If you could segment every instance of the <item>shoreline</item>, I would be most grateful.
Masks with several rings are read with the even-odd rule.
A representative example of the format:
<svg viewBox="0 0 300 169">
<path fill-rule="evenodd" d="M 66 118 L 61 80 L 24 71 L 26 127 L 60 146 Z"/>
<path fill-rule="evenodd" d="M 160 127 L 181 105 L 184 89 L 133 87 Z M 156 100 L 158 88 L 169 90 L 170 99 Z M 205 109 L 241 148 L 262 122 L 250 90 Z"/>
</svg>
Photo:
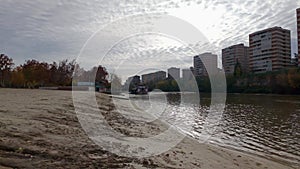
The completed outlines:
<svg viewBox="0 0 300 169">
<path fill-rule="evenodd" d="M 175 147 L 162 154 L 147 158 L 128 158 L 118 156 L 104 150 L 89 139 L 79 123 L 74 111 L 73 102 L 69 91 L 26 90 L 5 89 L 0 91 L 1 96 L 0 101 L 0 160 L 0 167 L 21 168 L 44 168 L 48 167 L 53 168 L 84 168 L 88 167 L 111 168 L 205 168 L 209 169 L 216 168 L 279 168 L 287 169 L 293 167 L 276 160 L 263 158 L 259 155 L 241 151 L 233 150 L 212 144 L 202 144 L 192 138 L 187 137 Z M 101 103 L 101 110 L 112 124 L 114 128 L 122 132 L 140 136 L 151 133 L 156 133 L 160 131 L 162 126 L 155 126 L 157 123 L 147 126 L 140 124 L 128 123 L 128 121 L 118 121 L 118 116 L 112 112 L 108 111 L 112 105 L 110 95 L 100 94 L 96 94 Z M 127 126 L 133 124 L 132 128 Z"/>
<path fill-rule="evenodd" d="M 31 88 L 14 88 L 4 87 L 0 87 L 0 89 L 12 89 L 29 90 L 44 90 L 57 91 L 55 90 L 62 91 L 74 91 L 74 89 L 72 89 L 72 86 L 55 86 L 53 87 L 49 87 Z M 252 95 L 258 95 L 283 96 L 300 96 L 300 94 L 294 93 L 296 94 L 286 93 L 278 93 L 260 92 L 239 92 L 241 93 L 235 92 L 228 92 L 227 90 L 226 94 L 230 94 L 235 95 L 239 94 Z M 88 86 L 81 86 L 83 87 L 77 86 L 79 87 L 75 86 L 77 87 L 76 91 L 88 91 Z M 186 91 L 167 91 L 163 93 L 192 93 L 194 92 Z M 199 91 L 200 94 L 211 94 L 211 92 Z M 217 91 L 216 93 L 218 93 Z"/>
</svg>

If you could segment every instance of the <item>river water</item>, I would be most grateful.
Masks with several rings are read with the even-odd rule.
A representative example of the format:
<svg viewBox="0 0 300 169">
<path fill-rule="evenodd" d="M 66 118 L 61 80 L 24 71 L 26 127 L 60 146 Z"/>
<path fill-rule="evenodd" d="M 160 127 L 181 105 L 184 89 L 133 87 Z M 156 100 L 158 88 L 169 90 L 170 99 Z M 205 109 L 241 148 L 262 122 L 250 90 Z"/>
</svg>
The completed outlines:
<svg viewBox="0 0 300 169">
<path fill-rule="evenodd" d="M 276 158 L 295 166 L 299 165 L 300 161 L 300 96 L 266 95 L 242 94 L 228 94 L 224 111 L 218 122 L 215 126 L 208 141 L 209 142 L 215 144 L 265 156 L 271 158 Z M 188 133 L 190 135 L 196 138 L 200 136 L 203 128 L 203 123 L 207 114 L 211 101 L 210 94 L 200 94 L 200 103 L 194 102 L 195 94 L 191 93 L 184 95 L 191 100 L 181 104 L 182 93 L 161 93 L 161 95 L 165 95 L 168 103 L 168 109 L 173 109 L 177 106 L 194 107 L 198 112 L 199 118 L 194 118 L 193 123 L 193 130 Z M 176 109 L 179 113 L 183 114 L 187 113 L 182 109 Z"/>
</svg>

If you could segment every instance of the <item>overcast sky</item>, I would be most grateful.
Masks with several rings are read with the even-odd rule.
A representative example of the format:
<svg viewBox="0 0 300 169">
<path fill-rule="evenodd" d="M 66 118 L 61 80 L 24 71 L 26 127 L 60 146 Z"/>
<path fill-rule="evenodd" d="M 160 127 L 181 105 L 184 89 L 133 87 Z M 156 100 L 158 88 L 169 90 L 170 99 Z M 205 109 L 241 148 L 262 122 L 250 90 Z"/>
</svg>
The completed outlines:
<svg viewBox="0 0 300 169">
<path fill-rule="evenodd" d="M 275 26 L 279 26 L 291 30 L 292 42 L 292 52 L 296 52 L 296 8 L 300 6 L 300 1 L 296 0 L 227 0 L 177 0 L 125 0 L 120 1 L 114 0 L 91 0 L 87 1 L 75 0 L 53 0 L 49 1 L 43 0 L 26 0 L 22 1 L 12 0 L 1 0 L 0 9 L 0 35 L 1 39 L 0 44 L 0 53 L 4 53 L 13 58 L 17 66 L 26 60 L 33 59 L 50 62 L 65 59 L 75 59 L 78 55 L 81 49 L 90 36 L 110 23 L 130 15 L 158 12 L 168 14 L 182 19 L 196 27 L 214 47 L 214 52 L 220 56 L 221 48 L 240 43 L 248 44 L 248 34 L 263 29 Z M 180 50 L 186 47 L 177 41 L 163 36 L 151 35 L 146 35 L 142 37 L 129 38 L 117 45 L 107 57 L 111 57 L 115 56 L 116 60 L 121 57 L 121 54 L 133 52 L 135 56 L 129 57 L 132 59 L 139 56 L 139 60 L 145 60 L 154 55 L 169 58 L 174 56 L 174 50 L 187 64 L 182 63 L 170 62 L 166 60 L 160 60 L 157 62 L 167 62 L 172 65 L 183 68 L 184 67 L 192 66 L 192 56 L 183 56 Z M 114 28 L 112 28 L 105 38 L 110 39 L 115 35 Z M 132 47 L 139 41 L 144 41 L 145 43 L 139 47 Z M 132 72 L 122 73 L 122 77 L 132 74 Z M 147 63 L 153 63 L 151 67 L 155 67 L 155 63 L 148 59 Z M 127 44 L 134 39 L 135 43 Z M 131 46 L 135 51 L 129 50 Z M 141 21 L 147 23 L 147 19 Z"/>
</svg>

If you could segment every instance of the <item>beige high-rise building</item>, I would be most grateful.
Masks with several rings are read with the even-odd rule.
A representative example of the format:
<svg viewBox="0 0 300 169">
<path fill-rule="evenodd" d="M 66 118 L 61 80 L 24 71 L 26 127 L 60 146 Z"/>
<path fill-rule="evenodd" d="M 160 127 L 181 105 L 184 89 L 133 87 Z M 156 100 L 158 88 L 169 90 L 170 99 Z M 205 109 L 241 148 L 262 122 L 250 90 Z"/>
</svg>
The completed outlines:
<svg viewBox="0 0 300 169">
<path fill-rule="evenodd" d="M 168 74 L 168 78 L 175 79 L 176 80 L 180 78 L 180 68 L 170 67 L 172 68 L 170 68 L 167 70 Z"/>
<path fill-rule="evenodd" d="M 251 72 L 256 73 L 262 73 L 270 71 L 274 71 L 282 69 L 291 66 L 291 41 L 290 30 L 284 29 L 280 27 L 273 27 L 253 33 L 249 35 L 249 67 Z"/>
<path fill-rule="evenodd" d="M 142 75 L 142 83 L 146 84 L 151 83 L 155 83 L 165 79 L 166 77 L 166 72 L 164 71 L 157 71 L 157 72 L 145 74 Z"/>
<path fill-rule="evenodd" d="M 249 69 L 249 47 L 245 46 L 243 45 L 245 44 L 239 44 L 224 48 L 226 49 L 222 49 L 222 63 L 224 71 L 227 74 L 233 74 L 235 69 L 235 67 L 237 64 L 238 62 L 241 66 L 241 68 L 244 73 L 248 73 Z"/>
<path fill-rule="evenodd" d="M 218 70 L 218 66 L 217 68 L 218 62 L 218 56 L 214 54 L 210 53 L 205 53 L 195 56 L 193 62 L 194 70 L 193 74 L 194 72 L 195 77 L 208 76 L 208 72 L 210 72 L 212 74 L 216 74 Z"/>
<path fill-rule="evenodd" d="M 300 9 L 299 7 L 296 11 L 297 19 L 297 30 L 298 40 L 297 38 L 298 42 L 298 66 L 300 66 Z"/>
<path fill-rule="evenodd" d="M 193 80 L 193 75 L 194 77 L 193 72 L 193 67 L 188 68 L 190 69 L 182 69 L 182 79 L 185 81 Z"/>
</svg>

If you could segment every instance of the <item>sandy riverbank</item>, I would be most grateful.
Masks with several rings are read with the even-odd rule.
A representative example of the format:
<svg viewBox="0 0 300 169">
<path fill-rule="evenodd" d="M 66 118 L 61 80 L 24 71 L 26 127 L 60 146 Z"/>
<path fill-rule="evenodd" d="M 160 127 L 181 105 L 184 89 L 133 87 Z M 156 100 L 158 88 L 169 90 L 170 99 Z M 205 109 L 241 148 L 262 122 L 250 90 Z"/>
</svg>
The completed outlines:
<svg viewBox="0 0 300 169">
<path fill-rule="evenodd" d="M 188 168 L 203 168 L 207 169 L 214 168 L 256 168 L 285 169 L 290 168 L 283 164 L 256 156 L 207 144 L 201 144 L 191 138 L 186 138 L 175 147 L 162 154 L 147 158 L 127 158 L 118 156 L 106 151 L 91 141 L 81 127 L 75 114 L 71 95 L 70 91 L 25 90 L 19 89 L 0 89 L 0 168 L 4 167 L 13 168 Z M 125 119 L 120 120 L 117 114 L 111 112 L 113 105 L 110 98 L 106 95 L 97 94 L 101 111 L 106 118 L 109 124 L 113 125 L 114 129 L 124 134 L 138 136 L 145 136 L 150 133 L 151 134 L 159 133 L 164 128 L 156 123 L 145 125 L 130 122 Z"/>
</svg>

